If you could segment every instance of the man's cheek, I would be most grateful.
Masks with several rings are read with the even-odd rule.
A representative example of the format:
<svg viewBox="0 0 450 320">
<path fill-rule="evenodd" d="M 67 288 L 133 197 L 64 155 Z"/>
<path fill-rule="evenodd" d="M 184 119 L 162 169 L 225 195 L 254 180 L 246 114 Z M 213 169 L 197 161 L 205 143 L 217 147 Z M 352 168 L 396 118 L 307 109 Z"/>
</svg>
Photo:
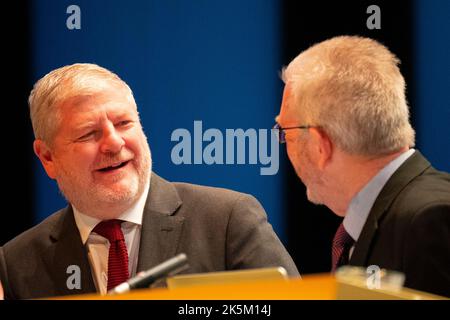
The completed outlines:
<svg viewBox="0 0 450 320">
<path fill-rule="evenodd" d="M 291 163 L 295 164 L 297 163 L 298 155 L 295 149 L 291 148 L 288 147 L 287 151 L 289 159 L 291 162 Z"/>
</svg>

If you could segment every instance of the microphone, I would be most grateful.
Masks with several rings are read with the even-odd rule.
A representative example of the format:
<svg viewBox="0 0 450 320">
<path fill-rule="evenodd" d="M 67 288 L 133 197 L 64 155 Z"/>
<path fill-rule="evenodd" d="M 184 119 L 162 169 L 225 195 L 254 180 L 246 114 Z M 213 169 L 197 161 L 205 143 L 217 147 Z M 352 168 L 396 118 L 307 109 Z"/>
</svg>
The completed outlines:
<svg viewBox="0 0 450 320">
<path fill-rule="evenodd" d="M 128 281 L 124 282 L 110 290 L 108 293 L 109 295 L 125 293 L 133 289 L 144 288 L 148 287 L 157 280 L 171 273 L 177 273 L 186 268 L 188 263 L 186 254 L 182 253 L 146 271 L 140 272 L 134 277 L 129 279 Z"/>
</svg>

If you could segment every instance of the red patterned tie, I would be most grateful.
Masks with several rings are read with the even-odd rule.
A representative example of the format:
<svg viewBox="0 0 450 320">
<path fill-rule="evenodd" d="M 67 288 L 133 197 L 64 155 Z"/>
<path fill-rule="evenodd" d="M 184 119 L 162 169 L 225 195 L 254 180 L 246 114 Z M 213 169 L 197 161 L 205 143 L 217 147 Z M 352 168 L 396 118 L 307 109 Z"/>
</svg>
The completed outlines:
<svg viewBox="0 0 450 320">
<path fill-rule="evenodd" d="M 354 239 L 348 234 L 344 227 L 343 223 L 341 223 L 335 235 L 333 240 L 332 251 L 332 270 L 333 274 L 339 266 L 344 265 L 348 263 L 348 258 L 350 249 L 354 243 Z"/>
<path fill-rule="evenodd" d="M 120 284 L 128 280 L 129 276 L 128 265 L 128 254 L 123 234 L 121 228 L 122 220 L 108 220 L 100 222 L 93 231 L 102 236 L 108 239 L 110 243 L 108 261 L 108 278 L 107 289 L 108 291 Z"/>
</svg>

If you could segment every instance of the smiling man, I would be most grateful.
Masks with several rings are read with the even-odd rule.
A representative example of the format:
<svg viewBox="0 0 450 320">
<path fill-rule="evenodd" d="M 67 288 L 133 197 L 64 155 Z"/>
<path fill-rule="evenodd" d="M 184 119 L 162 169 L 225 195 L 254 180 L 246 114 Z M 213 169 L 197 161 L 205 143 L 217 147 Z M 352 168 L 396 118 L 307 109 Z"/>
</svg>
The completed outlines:
<svg viewBox="0 0 450 320">
<path fill-rule="evenodd" d="M 23 233 L 0 248 L 0 274 L 7 299 L 32 298 L 95 292 L 103 293 L 129 278 L 162 262 L 178 253 L 185 253 L 189 261 L 189 273 L 281 266 L 292 276 L 299 275 L 296 266 L 274 232 L 261 205 L 251 196 L 228 190 L 181 183 L 170 183 L 153 173 L 150 149 L 143 131 L 131 89 L 115 74 L 94 64 L 75 64 L 52 71 L 36 83 L 29 99 L 31 117 L 35 136 L 34 149 L 49 177 L 55 180 L 70 206 L 53 214 L 37 226 Z"/>
<path fill-rule="evenodd" d="M 103 220 L 116 218 L 133 205 L 148 187 L 150 179 L 151 165 L 150 150 L 140 125 L 138 113 L 130 90 L 111 75 L 110 87 L 94 78 L 85 80 L 82 84 L 82 88 L 65 87 L 76 96 L 65 98 L 39 95 L 36 89 L 30 98 L 30 105 L 42 107 L 31 109 L 34 126 L 37 138 L 34 143 L 34 149 L 49 177 L 56 180 L 60 189 L 76 210 L 89 213 L 89 215 Z M 46 120 L 48 116 L 42 106 L 50 102 L 59 106 L 53 119 Z M 59 75 L 67 77 L 69 72 L 74 72 L 72 86 L 78 86 L 77 77 L 81 77 L 83 73 L 77 74 L 77 66 Z M 46 132 L 43 127 L 44 121 L 56 122 L 52 128 L 59 127 L 58 132 Z M 42 86 L 47 85 L 43 81 Z"/>
</svg>

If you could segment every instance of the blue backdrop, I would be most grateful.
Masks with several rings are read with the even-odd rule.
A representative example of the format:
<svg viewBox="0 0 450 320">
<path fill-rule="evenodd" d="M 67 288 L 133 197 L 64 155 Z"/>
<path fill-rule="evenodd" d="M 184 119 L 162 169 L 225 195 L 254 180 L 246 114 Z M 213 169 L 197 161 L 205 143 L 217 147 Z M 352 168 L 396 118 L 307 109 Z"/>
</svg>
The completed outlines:
<svg viewBox="0 0 450 320">
<path fill-rule="evenodd" d="M 416 0 L 415 16 L 415 56 L 416 80 L 415 87 L 418 89 L 416 93 L 416 104 L 414 109 L 416 121 L 417 145 L 423 153 L 437 169 L 450 172 L 450 0 L 434 0 L 430 1 Z"/>
<path fill-rule="evenodd" d="M 281 59 L 282 52 L 281 3 L 276 0 L 184 1 L 180 0 L 160 1 L 66 1 L 41 0 L 33 1 L 30 15 L 32 20 L 32 80 L 35 81 L 51 70 L 61 66 L 77 62 L 90 62 L 99 64 L 117 73 L 133 89 L 152 152 L 154 171 L 168 179 L 224 187 L 253 194 L 262 202 L 278 235 L 285 241 L 285 209 L 282 202 L 285 182 L 283 168 L 276 175 L 260 176 L 261 165 L 175 165 L 171 159 L 171 151 L 176 143 L 171 140 L 172 131 L 182 127 L 193 133 L 194 120 L 202 121 L 203 129 L 216 128 L 225 133 L 226 129 L 271 128 L 281 100 L 282 86 L 278 73 L 282 66 Z M 449 22 L 450 2 L 443 0 L 427 1 L 415 0 L 415 26 L 413 32 L 415 47 L 416 101 L 412 108 L 416 122 L 417 145 L 438 169 L 450 171 L 450 91 L 450 27 Z M 35 185 L 36 223 L 66 204 L 58 193 L 56 184 L 46 176 L 39 162 L 35 159 Z M 77 4 L 81 10 L 81 30 L 69 30 L 66 26 L 67 6 Z M 285 150 L 280 148 L 281 157 L 285 157 Z"/>
<path fill-rule="evenodd" d="M 171 133 L 178 128 L 187 128 L 192 134 L 195 120 L 202 121 L 203 131 L 209 128 L 219 128 L 224 134 L 226 129 L 271 128 L 281 100 L 282 86 L 278 73 L 281 67 L 280 10 L 278 1 L 116 1 L 41 1 L 33 2 L 32 15 L 33 82 L 54 68 L 77 62 L 93 62 L 114 71 L 128 83 L 134 92 L 144 128 L 149 140 L 153 158 L 153 168 L 158 174 L 172 181 L 182 181 L 229 188 L 252 194 L 261 201 L 280 237 L 284 239 L 282 192 L 282 173 L 261 177 L 259 164 L 221 165 L 174 165 L 171 159 L 171 151 L 176 143 L 171 141 Z M 65 204 L 63 198 L 58 195 L 56 184 L 48 178 L 36 158 L 35 201 L 38 222 Z M 70 30 L 66 27 L 67 7 L 75 3 L 81 8 L 81 30 Z"/>
</svg>

